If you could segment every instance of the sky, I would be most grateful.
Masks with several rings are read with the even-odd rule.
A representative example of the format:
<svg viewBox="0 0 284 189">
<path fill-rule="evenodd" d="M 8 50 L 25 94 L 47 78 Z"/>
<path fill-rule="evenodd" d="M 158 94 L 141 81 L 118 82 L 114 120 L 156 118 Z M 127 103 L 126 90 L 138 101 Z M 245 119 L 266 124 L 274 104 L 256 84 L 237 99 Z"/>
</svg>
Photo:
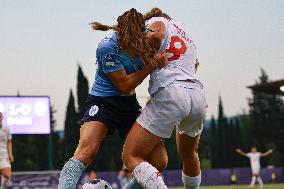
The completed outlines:
<svg viewBox="0 0 284 189">
<path fill-rule="evenodd" d="M 284 0 L 278 0 L 188 0 L 122 0 L 118 1 L 92 0 L 77 1 L 73 0 L 50 0 L 46 1 L 40 0 L 0 0 L 0 95 L 17 95 L 18 91 L 22 95 L 48 95 L 56 111 L 55 118 L 57 122 L 56 130 L 63 130 L 66 110 L 70 89 L 76 94 L 76 81 L 78 65 L 79 63 L 88 79 L 91 88 L 96 69 L 95 64 L 96 49 L 99 42 L 109 32 L 92 31 L 88 23 L 92 21 L 97 21 L 107 24 L 115 24 L 117 17 L 130 8 L 135 8 L 143 14 L 154 7 L 159 7 L 176 20 L 183 22 L 187 31 L 196 44 L 200 66 L 198 72 L 198 77 L 204 83 L 208 106 L 208 119 L 212 115 L 217 116 L 218 97 L 221 96 L 226 116 L 232 116 L 248 111 L 248 98 L 251 97 L 251 91 L 246 87 L 255 83 L 260 74 L 260 69 L 264 68 L 271 80 L 284 79 Z M 148 78 L 136 90 L 140 102 L 143 107 L 147 96 Z"/>
</svg>

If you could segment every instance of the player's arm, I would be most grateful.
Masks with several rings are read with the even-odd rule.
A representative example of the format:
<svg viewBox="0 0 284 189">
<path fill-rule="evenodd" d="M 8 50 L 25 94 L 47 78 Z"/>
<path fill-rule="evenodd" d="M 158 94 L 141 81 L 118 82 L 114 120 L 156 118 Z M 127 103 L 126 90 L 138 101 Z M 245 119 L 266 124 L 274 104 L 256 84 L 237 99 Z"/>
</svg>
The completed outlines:
<svg viewBox="0 0 284 189">
<path fill-rule="evenodd" d="M 236 149 L 236 153 L 237 153 L 245 157 L 247 157 L 246 153 L 245 153 L 240 149 Z"/>
<path fill-rule="evenodd" d="M 7 142 L 7 146 L 8 156 L 11 163 L 15 160 L 14 159 L 12 151 L 12 139 L 9 139 Z"/>
<path fill-rule="evenodd" d="M 265 157 L 269 155 L 273 152 L 273 149 L 269 149 L 269 150 L 263 153 L 261 153 L 261 157 Z"/>
<path fill-rule="evenodd" d="M 128 75 L 125 70 L 126 69 L 122 69 L 118 71 L 112 72 L 107 73 L 107 75 L 112 82 L 117 88 L 120 92 L 126 95 L 128 95 L 133 90 L 140 84 L 141 84 L 143 80 L 157 68 L 160 67 L 165 66 L 167 61 L 165 52 L 163 52 L 155 55 L 154 59 L 155 63 L 149 63 L 145 65 L 143 69 Z"/>
</svg>

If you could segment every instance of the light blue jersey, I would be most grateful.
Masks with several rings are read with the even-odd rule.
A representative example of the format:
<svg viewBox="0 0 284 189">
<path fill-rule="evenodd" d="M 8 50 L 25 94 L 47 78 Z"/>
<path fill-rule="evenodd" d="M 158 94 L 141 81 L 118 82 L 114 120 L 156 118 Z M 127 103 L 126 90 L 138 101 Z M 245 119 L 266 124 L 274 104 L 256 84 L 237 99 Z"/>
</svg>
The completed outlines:
<svg viewBox="0 0 284 189">
<path fill-rule="evenodd" d="M 96 56 L 98 67 L 92 89 L 91 94 L 95 96 L 113 96 L 122 95 L 107 76 L 108 73 L 115 72 L 120 70 L 125 69 L 126 73 L 129 74 L 133 73 L 139 70 L 143 69 L 144 66 L 141 60 L 137 58 L 132 60 L 123 50 L 118 50 L 117 41 L 117 35 L 115 32 L 103 39 L 98 46 L 96 53 Z"/>
</svg>

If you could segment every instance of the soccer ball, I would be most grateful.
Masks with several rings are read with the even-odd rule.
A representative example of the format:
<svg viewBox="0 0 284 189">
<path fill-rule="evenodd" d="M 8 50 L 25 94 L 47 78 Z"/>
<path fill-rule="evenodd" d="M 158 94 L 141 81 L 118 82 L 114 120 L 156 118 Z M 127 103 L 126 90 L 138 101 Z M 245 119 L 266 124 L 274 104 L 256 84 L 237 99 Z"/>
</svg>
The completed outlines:
<svg viewBox="0 0 284 189">
<path fill-rule="evenodd" d="M 91 180 L 84 184 L 81 188 L 82 189 L 112 189 L 111 185 L 107 182 L 101 179 L 94 179 L 92 180 Z"/>
</svg>

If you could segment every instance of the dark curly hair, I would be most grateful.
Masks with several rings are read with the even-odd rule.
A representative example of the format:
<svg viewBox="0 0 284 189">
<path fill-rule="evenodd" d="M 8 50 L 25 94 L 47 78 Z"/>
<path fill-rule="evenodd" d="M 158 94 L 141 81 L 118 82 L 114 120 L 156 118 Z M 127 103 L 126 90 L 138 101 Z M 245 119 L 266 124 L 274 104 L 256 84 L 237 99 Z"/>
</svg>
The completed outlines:
<svg viewBox="0 0 284 189">
<path fill-rule="evenodd" d="M 146 40 L 145 29 L 145 22 L 142 14 L 137 11 L 137 10 L 133 8 L 118 17 L 116 25 L 112 26 L 105 25 L 98 22 L 94 22 L 90 23 L 93 29 L 96 30 L 106 31 L 111 29 L 117 31 L 118 41 L 118 48 L 123 50 L 132 58 L 140 58 L 144 64 L 154 63 L 152 58 L 157 48 L 157 44 L 152 40 Z"/>
</svg>

